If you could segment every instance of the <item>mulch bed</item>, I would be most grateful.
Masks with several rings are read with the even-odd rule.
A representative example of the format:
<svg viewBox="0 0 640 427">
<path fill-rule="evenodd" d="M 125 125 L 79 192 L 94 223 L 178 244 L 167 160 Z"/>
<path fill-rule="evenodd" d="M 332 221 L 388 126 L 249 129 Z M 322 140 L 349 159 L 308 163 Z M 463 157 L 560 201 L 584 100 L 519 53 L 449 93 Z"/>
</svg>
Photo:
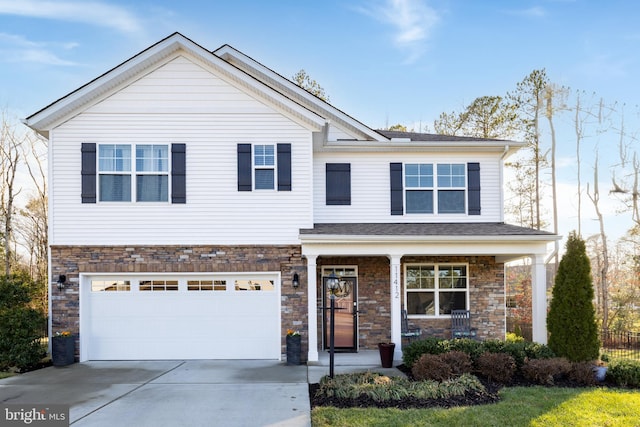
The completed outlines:
<svg viewBox="0 0 640 427">
<path fill-rule="evenodd" d="M 378 402 L 368 397 L 361 397 L 357 399 L 345 399 L 332 397 L 316 396 L 316 393 L 319 388 L 319 383 L 309 384 L 309 392 L 311 409 L 317 406 L 330 406 L 340 408 L 362 408 L 366 407 L 389 408 L 407 409 L 414 408 L 448 408 L 460 406 L 468 406 L 490 404 L 499 402 L 500 400 L 498 393 L 505 385 L 487 381 L 487 380 L 479 377 L 486 390 L 484 393 L 474 392 L 469 392 L 463 396 L 459 396 L 446 399 L 417 399 L 411 398 L 398 401 L 392 401 Z M 508 386 L 538 386 L 517 374 Z M 583 387 L 585 386 L 565 379 L 556 382 L 555 384 L 548 387 Z M 403 364 L 396 367 L 411 379 L 411 373 Z M 601 383 L 600 386 L 614 386 L 611 384 Z"/>
</svg>

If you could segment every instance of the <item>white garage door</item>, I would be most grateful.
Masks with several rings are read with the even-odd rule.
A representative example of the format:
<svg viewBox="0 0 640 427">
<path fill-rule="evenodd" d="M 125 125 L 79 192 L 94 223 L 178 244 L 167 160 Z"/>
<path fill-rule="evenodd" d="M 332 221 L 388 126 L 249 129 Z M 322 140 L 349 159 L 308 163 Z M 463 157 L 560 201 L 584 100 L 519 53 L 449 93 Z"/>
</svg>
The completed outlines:
<svg viewBox="0 0 640 427">
<path fill-rule="evenodd" d="M 83 277 L 80 306 L 81 320 L 81 360 L 186 359 L 279 359 L 281 351 L 280 342 L 280 316 L 279 279 L 277 274 L 257 274 L 180 276 L 163 274 L 159 275 L 137 275 L 132 277 L 98 276 Z"/>
</svg>

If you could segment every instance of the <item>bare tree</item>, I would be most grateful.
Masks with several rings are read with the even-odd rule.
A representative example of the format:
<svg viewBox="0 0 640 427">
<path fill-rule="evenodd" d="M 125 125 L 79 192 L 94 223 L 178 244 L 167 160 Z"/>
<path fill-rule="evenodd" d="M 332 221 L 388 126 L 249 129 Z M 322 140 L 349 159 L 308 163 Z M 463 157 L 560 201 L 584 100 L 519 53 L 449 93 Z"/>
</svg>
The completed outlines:
<svg viewBox="0 0 640 427">
<path fill-rule="evenodd" d="M 603 216 L 599 205 L 600 197 L 598 181 L 598 154 L 596 153 L 594 168 L 594 184 L 593 193 L 590 192 L 588 182 L 587 185 L 587 193 L 594 206 L 598 220 L 600 229 L 599 238 L 601 242 L 600 255 L 601 253 L 601 261 L 598 266 L 598 270 L 600 289 L 600 303 L 602 315 L 602 324 L 603 328 L 607 329 L 609 325 L 608 312 L 609 312 L 608 303 L 608 285 L 607 276 L 609 268 L 609 260 L 608 249 Z"/>
<path fill-rule="evenodd" d="M 15 200 L 20 191 L 15 185 L 16 178 L 16 174 L 22 160 L 21 148 L 24 136 L 19 134 L 9 120 L 5 111 L 3 111 L 0 135 L 0 213 L 2 220 L 4 259 L 4 271 L 6 275 L 10 275 L 12 261 L 15 256 L 12 247 L 14 244 L 14 228 Z"/>
</svg>

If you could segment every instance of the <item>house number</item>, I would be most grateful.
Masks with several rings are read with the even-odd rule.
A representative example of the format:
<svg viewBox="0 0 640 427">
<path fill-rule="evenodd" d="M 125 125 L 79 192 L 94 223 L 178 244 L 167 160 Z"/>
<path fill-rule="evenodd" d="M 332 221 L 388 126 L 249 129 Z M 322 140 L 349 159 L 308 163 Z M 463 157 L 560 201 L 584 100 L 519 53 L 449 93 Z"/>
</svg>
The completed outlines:
<svg viewBox="0 0 640 427">
<path fill-rule="evenodd" d="M 396 264 L 394 267 L 394 276 L 393 280 L 394 288 L 394 295 L 395 299 L 399 299 L 400 298 L 398 272 L 398 267 Z"/>
</svg>

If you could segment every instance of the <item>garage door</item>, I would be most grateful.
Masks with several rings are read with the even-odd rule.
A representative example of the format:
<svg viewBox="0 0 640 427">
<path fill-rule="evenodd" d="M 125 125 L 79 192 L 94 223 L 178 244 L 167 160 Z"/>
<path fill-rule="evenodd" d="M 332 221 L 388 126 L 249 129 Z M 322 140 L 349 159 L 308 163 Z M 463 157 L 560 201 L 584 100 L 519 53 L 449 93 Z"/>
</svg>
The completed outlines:
<svg viewBox="0 0 640 427">
<path fill-rule="evenodd" d="M 277 274 L 183 276 L 165 275 L 127 277 L 97 276 L 83 277 L 80 306 L 81 318 L 81 360 L 190 359 L 279 359 L 281 351 L 279 281 Z"/>
</svg>

